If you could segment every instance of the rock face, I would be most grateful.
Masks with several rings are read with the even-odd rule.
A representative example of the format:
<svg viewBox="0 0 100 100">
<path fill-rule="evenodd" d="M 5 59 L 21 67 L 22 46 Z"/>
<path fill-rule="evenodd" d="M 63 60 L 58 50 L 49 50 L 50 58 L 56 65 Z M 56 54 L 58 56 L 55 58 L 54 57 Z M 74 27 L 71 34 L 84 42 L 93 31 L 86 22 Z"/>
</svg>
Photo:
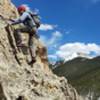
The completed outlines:
<svg viewBox="0 0 100 100">
<path fill-rule="evenodd" d="M 37 61 L 34 65 L 30 66 L 27 64 L 27 60 L 30 60 L 30 55 L 27 49 L 24 48 L 24 52 L 22 49 L 17 48 L 14 36 L 14 31 L 13 27 L 6 27 L 7 25 L 7 20 L 5 19 L 12 18 L 16 18 L 18 15 L 17 11 L 15 7 L 10 1 L 11 0 L 0 0 L 0 100 L 81 100 L 80 96 L 78 95 L 76 91 L 72 86 L 68 84 L 66 79 L 62 77 L 58 77 L 52 73 L 48 66 L 47 51 L 46 49 L 41 42 L 37 39 L 35 39 L 35 42 L 37 50 Z M 23 41 L 27 41 L 27 34 L 23 34 Z"/>
</svg>

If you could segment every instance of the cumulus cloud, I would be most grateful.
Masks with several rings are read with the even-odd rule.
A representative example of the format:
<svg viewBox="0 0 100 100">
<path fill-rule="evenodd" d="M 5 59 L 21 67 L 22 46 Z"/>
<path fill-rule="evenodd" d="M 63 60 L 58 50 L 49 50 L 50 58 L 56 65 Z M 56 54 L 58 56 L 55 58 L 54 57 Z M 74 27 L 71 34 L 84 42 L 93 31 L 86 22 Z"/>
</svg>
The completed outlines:
<svg viewBox="0 0 100 100">
<path fill-rule="evenodd" d="M 57 56 L 55 55 L 48 55 L 48 57 L 52 59 L 57 60 Z"/>
<path fill-rule="evenodd" d="M 56 25 L 45 24 L 41 24 L 40 28 L 39 29 L 39 30 L 44 31 L 52 30 L 57 27 L 56 26 Z"/>
<path fill-rule="evenodd" d="M 52 33 L 52 36 L 50 40 L 48 41 L 48 45 L 53 45 L 57 44 L 57 42 L 61 39 L 62 35 L 61 32 L 57 31 L 56 31 Z"/>
<path fill-rule="evenodd" d="M 40 39 L 43 43 L 48 49 L 50 52 L 53 51 L 53 53 L 57 51 L 56 50 L 59 46 L 60 41 L 62 37 L 62 36 L 61 32 L 57 31 L 55 31 L 54 33 L 53 31 L 51 38 L 47 38 L 46 36 L 42 35 L 41 34 Z M 51 61 L 54 62 L 58 59 L 58 58 L 56 54 L 52 54 L 52 53 L 48 55 L 48 58 L 53 60 Z"/>
<path fill-rule="evenodd" d="M 61 32 L 57 31 L 56 30 L 53 34 L 54 37 L 62 37 L 62 36 Z"/>
<path fill-rule="evenodd" d="M 48 39 L 46 36 L 41 35 L 40 38 L 44 43 L 47 47 L 52 48 L 56 48 L 58 45 L 62 37 L 62 36 L 61 32 L 57 31 L 55 31 L 54 33 L 53 31 L 51 38 Z"/>
<path fill-rule="evenodd" d="M 75 43 L 67 43 L 61 46 L 57 52 L 56 51 L 56 55 L 60 57 L 61 58 L 65 59 L 66 61 L 74 58 L 80 56 L 78 55 L 87 56 L 85 57 L 94 56 L 92 57 L 99 55 L 100 55 L 100 45 L 98 45 L 94 43 L 88 43 L 88 44 L 77 42 Z"/>
</svg>

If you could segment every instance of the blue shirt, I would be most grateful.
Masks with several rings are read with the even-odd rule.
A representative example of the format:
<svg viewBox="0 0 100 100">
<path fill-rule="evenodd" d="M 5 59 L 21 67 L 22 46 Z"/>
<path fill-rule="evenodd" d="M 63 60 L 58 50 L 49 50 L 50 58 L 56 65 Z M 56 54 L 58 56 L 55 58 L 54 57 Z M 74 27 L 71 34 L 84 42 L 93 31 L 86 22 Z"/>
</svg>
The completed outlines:
<svg viewBox="0 0 100 100">
<path fill-rule="evenodd" d="M 18 19 L 14 19 L 14 22 L 10 23 L 13 25 L 22 23 L 26 26 L 29 27 L 33 28 L 32 27 L 36 26 L 36 25 L 34 21 L 29 13 L 30 12 L 24 12 Z"/>
</svg>

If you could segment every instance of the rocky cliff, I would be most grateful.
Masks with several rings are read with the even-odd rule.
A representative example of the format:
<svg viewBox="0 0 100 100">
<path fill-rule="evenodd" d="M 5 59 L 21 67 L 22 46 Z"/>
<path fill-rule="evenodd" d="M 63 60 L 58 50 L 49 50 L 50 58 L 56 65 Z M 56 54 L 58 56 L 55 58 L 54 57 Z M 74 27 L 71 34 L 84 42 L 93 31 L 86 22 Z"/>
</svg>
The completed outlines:
<svg viewBox="0 0 100 100">
<path fill-rule="evenodd" d="M 12 18 L 16 18 L 18 15 L 17 11 L 15 7 L 11 2 L 10 0 L 0 0 L 0 100 L 81 100 L 80 96 L 79 96 L 74 88 L 70 85 L 68 83 L 66 79 L 62 77 L 58 77 L 52 73 L 48 66 L 47 51 L 46 49 L 40 41 L 41 40 L 35 39 L 35 43 L 37 51 L 37 61 L 34 65 L 30 66 L 27 63 L 28 60 L 30 60 L 30 55 L 27 46 L 27 39 L 28 35 L 26 34 L 22 34 L 23 36 L 23 41 L 25 41 L 26 47 L 22 48 L 17 48 L 14 36 L 14 28 L 10 26 L 7 27 L 7 19 Z M 15 26 L 18 27 L 20 26 Z"/>
</svg>

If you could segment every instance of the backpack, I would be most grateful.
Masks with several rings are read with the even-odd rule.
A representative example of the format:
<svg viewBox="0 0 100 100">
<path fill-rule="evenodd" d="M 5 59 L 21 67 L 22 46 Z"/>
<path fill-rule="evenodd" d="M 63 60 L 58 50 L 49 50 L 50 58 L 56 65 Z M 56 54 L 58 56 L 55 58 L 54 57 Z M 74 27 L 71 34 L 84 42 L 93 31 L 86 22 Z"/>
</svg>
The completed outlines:
<svg viewBox="0 0 100 100">
<path fill-rule="evenodd" d="M 31 15 L 31 16 L 35 23 L 37 28 L 39 28 L 41 23 L 40 21 L 40 17 L 37 13 L 31 12 L 28 13 Z"/>
</svg>

